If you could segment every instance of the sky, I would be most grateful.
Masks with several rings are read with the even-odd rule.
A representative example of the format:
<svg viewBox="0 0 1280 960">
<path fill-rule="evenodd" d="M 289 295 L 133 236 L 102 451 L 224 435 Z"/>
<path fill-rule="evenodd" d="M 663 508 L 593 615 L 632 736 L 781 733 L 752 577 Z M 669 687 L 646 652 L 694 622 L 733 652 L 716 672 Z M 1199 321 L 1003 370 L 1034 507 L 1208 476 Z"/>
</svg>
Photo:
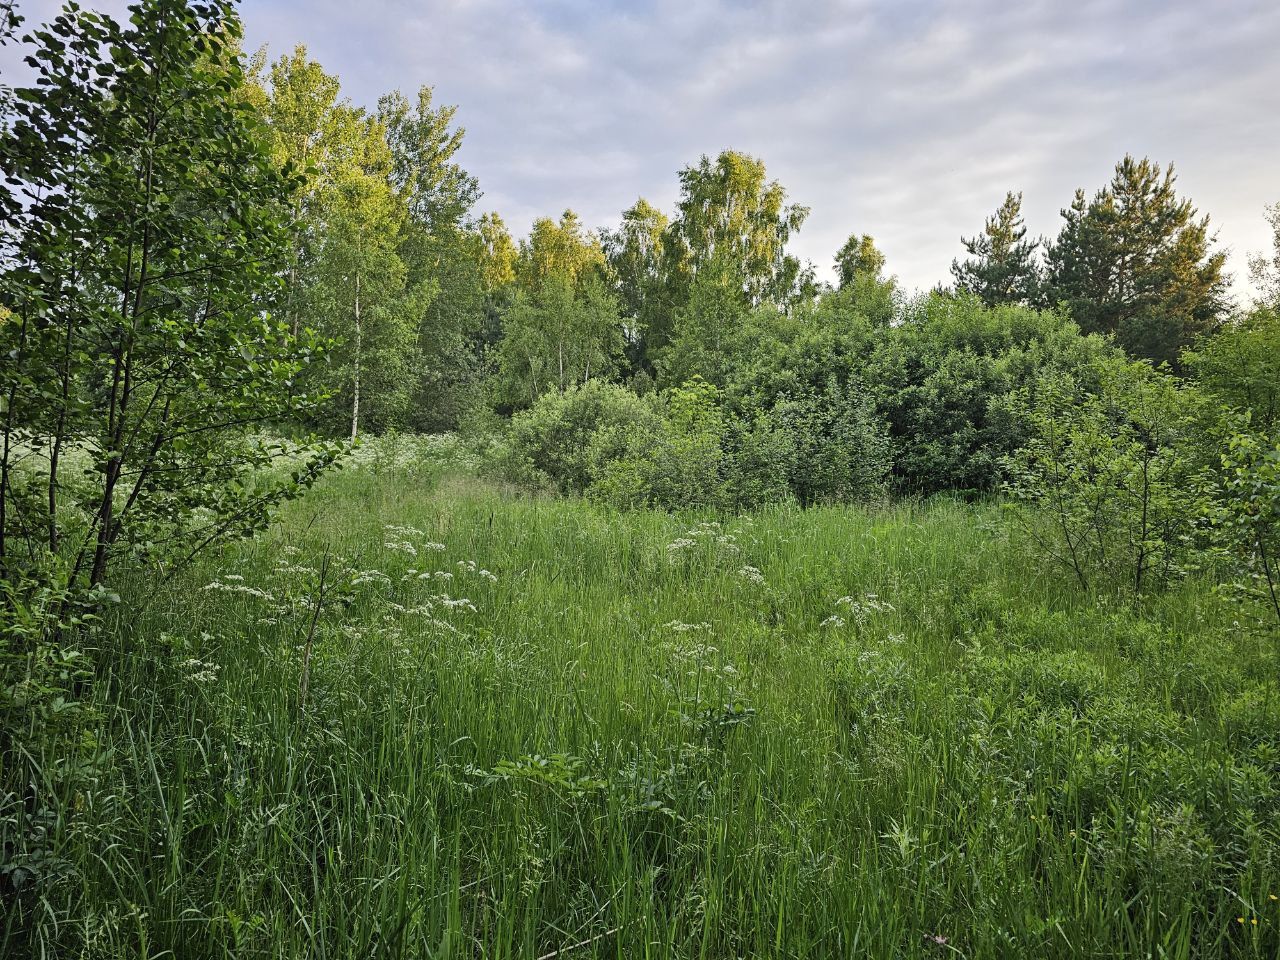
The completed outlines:
<svg viewBox="0 0 1280 960">
<path fill-rule="evenodd" d="M 1009 190 L 1022 191 L 1030 234 L 1054 235 L 1075 188 L 1099 189 L 1126 152 L 1176 165 L 1180 192 L 1210 216 L 1240 297 L 1248 298 L 1246 255 L 1270 246 L 1263 206 L 1280 201 L 1280 8 L 1276 0 L 761 0 L 752 3 L 723 0 L 245 0 L 241 7 L 248 49 L 266 43 L 273 58 L 299 42 L 341 82 L 353 102 L 372 105 L 382 92 L 432 85 L 438 103 L 455 104 L 466 134 L 459 158 L 485 191 L 478 209 L 498 211 L 518 235 L 536 218 L 572 208 L 592 227 L 611 227 L 639 195 L 670 211 L 677 197 L 677 170 L 729 147 L 760 157 L 794 202 L 812 209 L 791 250 L 829 277 L 834 253 L 850 233 L 871 233 L 905 288 L 927 288 L 950 279 L 950 264 Z M 18 0 L 28 23 L 46 18 L 57 5 L 49 0 Z M 118 11 L 121 0 L 81 0 L 85 6 Z M 12 62 L 13 48 L 0 49 L 0 69 Z"/>
</svg>

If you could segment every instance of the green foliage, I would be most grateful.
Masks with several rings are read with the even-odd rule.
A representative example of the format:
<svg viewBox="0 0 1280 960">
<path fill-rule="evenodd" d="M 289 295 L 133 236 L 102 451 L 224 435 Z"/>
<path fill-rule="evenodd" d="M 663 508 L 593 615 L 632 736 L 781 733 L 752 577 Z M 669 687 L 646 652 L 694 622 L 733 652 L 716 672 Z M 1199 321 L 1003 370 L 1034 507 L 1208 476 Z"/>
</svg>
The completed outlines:
<svg viewBox="0 0 1280 960">
<path fill-rule="evenodd" d="M 1273 647 L 1233 625 L 1237 612 L 1196 576 L 1138 606 L 1079 598 L 1062 578 L 1042 576 L 1005 537 L 998 508 L 952 501 L 798 510 L 782 507 L 726 522 L 508 495 L 454 477 L 434 487 L 370 462 L 326 480 L 267 536 L 212 556 L 170 584 L 131 578 L 100 628 L 111 653 L 92 692 L 93 742 L 63 757 L 97 758 L 65 792 L 37 882 L 6 898 L 0 952 L 11 956 L 368 957 L 371 943 L 408 956 L 463 957 L 486 951 L 516 957 L 936 956 L 1073 958 L 1082 956 L 1274 957 L 1280 940 L 1280 710 Z M 315 621 L 308 704 L 299 710 L 302 649 Z M 323 603 L 317 586 L 327 554 L 329 575 Z"/>
<path fill-rule="evenodd" d="M 860 235 L 852 234 L 834 257 L 839 289 L 847 288 L 866 280 L 882 282 L 882 275 L 886 260 L 885 256 L 876 246 L 872 237 L 866 234 Z"/>
<path fill-rule="evenodd" d="M 668 509 L 715 508 L 726 504 L 725 482 L 724 415 L 719 403 L 719 391 L 712 385 L 696 378 L 683 385 L 655 394 L 650 402 L 659 414 L 660 428 L 649 435 L 648 443 L 634 444 L 627 455 L 605 466 L 594 492 L 596 496 L 620 506 L 654 506 Z"/>
<path fill-rule="evenodd" d="M 263 309 L 275 292 L 288 240 L 284 209 L 294 183 L 270 162 L 260 121 L 240 95 L 243 78 L 234 46 L 240 31 L 230 3 L 191 7 L 173 0 L 138 4 L 130 25 L 72 10 L 32 37 L 31 52 L 38 84 L 19 91 L 0 146 L 0 167 L 14 190 L 4 200 L 7 223 L 0 288 L 7 314 L 0 322 L 4 354 L 16 362 L 3 366 L 4 430 L 0 514 L 0 561 L 8 574 L 41 555 L 70 555 L 69 582 L 101 584 L 115 555 L 146 553 L 179 558 L 200 545 L 259 528 L 273 505 L 312 479 L 331 454 L 319 451 L 289 483 L 267 483 L 260 469 L 285 453 L 278 445 L 245 435 L 245 427 L 297 417 L 307 402 L 292 386 L 313 356 L 314 342 L 295 338 Z M 77 457 L 88 461 L 81 477 L 68 476 Z"/>
<path fill-rule="evenodd" d="M 1096 395 L 1085 394 L 1071 380 L 1043 384 L 1030 408 L 1033 433 L 1026 447 L 1009 459 L 1009 493 L 1037 510 L 1023 516 L 1024 526 L 1043 562 L 1064 567 L 1086 591 L 1119 587 L 1137 596 L 1181 577 L 1194 566 L 1211 508 L 1211 479 L 1199 468 L 1191 447 L 1198 397 L 1172 378 L 1138 362 L 1110 365 Z"/>
<path fill-rule="evenodd" d="M 1272 250 L 1268 253 L 1260 253 L 1248 257 L 1250 277 L 1259 290 L 1259 306 L 1270 308 L 1273 312 L 1280 311 L 1280 202 L 1266 207 L 1266 218 L 1272 233 Z"/>
<path fill-rule="evenodd" d="M 422 88 L 413 102 L 398 92 L 382 97 L 373 116 L 339 98 L 339 83 L 299 47 L 266 68 L 261 54 L 247 94 L 269 122 L 277 161 L 303 169 L 307 175 L 293 199 L 294 239 L 283 306 L 295 331 L 309 325 L 334 340 L 327 365 L 311 375 L 333 398 L 317 419 L 329 432 L 357 435 L 363 427 L 378 432 L 407 425 L 420 429 L 457 427 L 469 406 L 478 405 L 481 365 L 476 344 L 487 309 L 481 235 L 465 220 L 480 193 L 475 180 L 453 160 L 465 133 L 455 125 L 456 107 L 434 105 L 431 87 Z"/>
<path fill-rule="evenodd" d="M 720 269 L 733 269 L 744 307 L 787 303 L 802 278 L 801 265 L 784 250 L 791 235 L 800 229 L 809 212 L 808 208 L 786 203 L 786 192 L 778 182 L 768 182 L 763 162 L 736 151 L 724 151 L 713 161 L 707 156 L 679 173 L 681 193 L 668 242 L 680 262 L 676 282 L 691 283 L 708 263 L 717 262 Z"/>
<path fill-rule="evenodd" d="M 9 187 L 0 201 L 5 227 L 0 236 L 0 443 L 0 830 L 4 837 L 0 877 L 7 937 L 19 931 L 17 954 L 51 952 L 21 939 L 21 919 L 40 907 L 47 885 L 73 874 L 58 845 L 83 838 L 78 815 L 105 762 L 88 704 L 99 665 L 88 652 L 103 639 L 98 626 L 116 599 L 106 584 L 142 565 L 157 584 L 217 544 L 255 534 L 282 504 L 308 488 L 339 453 L 328 445 L 283 445 L 251 430 L 306 416 L 313 404 L 298 384 L 321 344 L 270 315 L 289 257 L 288 203 L 299 183 L 273 160 L 266 131 L 248 97 L 238 51 L 240 28 L 232 3 L 140 0 L 125 23 L 72 6 L 25 41 L 34 84 L 16 91 L 0 129 L 0 172 Z"/>
<path fill-rule="evenodd" d="M 531 404 L 548 391 L 562 392 L 593 377 L 608 377 L 614 372 L 624 346 L 617 302 L 603 280 L 604 256 L 596 237 L 584 233 L 576 214 L 567 210 L 558 223 L 546 218 L 536 221 L 530 239 L 522 245 L 514 265 L 515 295 L 502 315 L 502 338 L 496 350 L 496 372 L 490 388 L 500 408 L 517 409 Z"/>
<path fill-rule="evenodd" d="M 1280 447 L 1247 432 L 1240 432 L 1232 436 L 1222 460 L 1221 524 L 1227 546 L 1240 566 L 1243 578 L 1229 585 L 1231 590 L 1261 607 L 1273 630 L 1280 632 Z"/>
<path fill-rule="evenodd" d="M 1259 307 L 1236 322 L 1223 326 L 1217 333 L 1199 340 L 1193 349 L 1183 353 L 1183 364 L 1194 377 L 1201 390 L 1218 402 L 1225 410 L 1250 415 L 1250 430 L 1275 438 L 1280 430 L 1280 313 Z"/>
<path fill-rule="evenodd" d="M 528 410 L 517 413 L 511 420 L 512 475 L 516 480 L 524 476 L 546 477 L 561 493 L 583 494 L 597 479 L 604 464 L 625 454 L 640 437 L 656 431 L 657 417 L 649 403 L 621 387 L 590 379 L 585 383 L 545 394 Z"/>
<path fill-rule="evenodd" d="M 876 413 L 888 423 L 896 485 L 899 490 L 928 493 L 949 489 L 977 491 L 994 489 L 1001 481 L 1002 459 L 1018 450 L 1028 437 L 1028 425 L 1022 408 L 1011 400 L 1020 390 L 1034 391 L 1039 383 L 1060 373 L 1069 374 L 1087 387 L 1097 379 L 1098 364 L 1112 352 L 1099 337 L 1082 337 L 1077 327 L 1056 314 L 1011 305 L 987 309 L 975 298 L 931 295 L 910 305 L 901 323 L 878 332 L 859 374 L 874 398 Z"/>
<path fill-rule="evenodd" d="M 867 391 L 855 392 L 831 379 L 820 392 L 806 392 L 780 400 L 770 411 L 770 418 L 780 432 L 789 438 L 792 457 L 787 474 L 790 489 L 802 505 L 856 502 L 874 497 L 885 492 L 891 461 L 889 440 Z"/>
<path fill-rule="evenodd" d="M 1086 333 L 1111 333 L 1132 356 L 1176 365 L 1181 350 L 1219 322 L 1225 303 L 1224 251 L 1213 251 L 1208 217 L 1199 218 L 1190 201 L 1176 197 L 1173 166 L 1162 172 L 1159 164 L 1126 156 L 1117 166 L 1112 181 L 1089 201 L 1079 189 L 1071 206 L 1061 212 L 1065 222 L 1057 239 L 1047 250 L 1046 299 L 1051 303 L 1065 303 L 1072 317 Z"/>
<path fill-rule="evenodd" d="M 668 264 L 666 256 L 666 236 L 670 221 L 664 214 L 642 198 L 622 214 L 622 221 L 617 230 L 604 232 L 601 238 L 613 281 L 617 290 L 621 312 L 627 321 L 630 359 L 633 365 L 640 365 L 645 359 L 656 356 L 669 342 L 671 314 L 665 301 Z"/>
<path fill-rule="evenodd" d="M 676 386 L 697 377 L 717 386 L 724 386 L 737 354 L 746 344 L 743 328 L 749 311 L 743 300 L 737 269 L 730 263 L 718 259 L 705 263 L 690 285 L 686 303 L 676 310 L 674 321 L 675 334 L 669 345 L 657 356 L 658 381 L 661 386 Z"/>
<path fill-rule="evenodd" d="M 988 306 L 1008 304 L 1034 305 L 1040 301 L 1041 275 L 1036 256 L 1039 241 L 1026 241 L 1026 229 L 1021 214 L 1022 194 L 1009 192 L 993 217 L 987 219 L 983 233 L 971 239 L 961 239 L 970 258 L 963 262 L 953 261 L 951 268 L 958 291 L 976 296 Z"/>
</svg>

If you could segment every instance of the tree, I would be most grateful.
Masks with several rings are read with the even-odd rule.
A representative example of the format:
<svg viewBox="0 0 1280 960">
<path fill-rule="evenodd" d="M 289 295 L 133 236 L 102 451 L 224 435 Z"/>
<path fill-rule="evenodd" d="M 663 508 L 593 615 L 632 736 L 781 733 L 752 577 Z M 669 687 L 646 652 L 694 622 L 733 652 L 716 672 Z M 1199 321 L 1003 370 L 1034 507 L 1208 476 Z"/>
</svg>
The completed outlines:
<svg viewBox="0 0 1280 960">
<path fill-rule="evenodd" d="M 618 230 L 603 233 L 602 242 L 608 261 L 621 312 L 626 320 L 626 334 L 631 350 L 633 364 L 638 365 L 664 347 L 669 340 L 670 313 L 665 302 L 663 286 L 666 276 L 665 250 L 669 218 L 642 198 L 624 213 Z"/>
<path fill-rule="evenodd" d="M 1196 539 L 1209 512 L 1209 481 L 1188 451 L 1187 437 L 1194 432 L 1196 397 L 1176 379 L 1141 362 L 1117 361 L 1106 365 L 1099 390 L 1084 389 L 1068 376 L 1048 376 L 1028 404 L 1031 435 L 1026 445 L 1005 460 L 1010 479 L 1006 489 L 1014 498 L 1037 508 L 1021 515 L 1024 529 L 1047 562 L 1066 568 L 1083 590 L 1121 588 L 1137 596 L 1186 574 L 1195 561 Z"/>
<path fill-rule="evenodd" d="M 1280 313 L 1260 307 L 1197 342 L 1194 349 L 1184 352 L 1183 364 L 1196 378 L 1201 389 L 1215 400 L 1220 408 L 1235 414 L 1249 414 L 1250 431 L 1274 442 L 1280 440 Z M 1239 432 L 1238 424 L 1232 426 L 1232 432 Z"/>
<path fill-rule="evenodd" d="M 1117 166 L 1112 182 L 1087 202 L 1082 190 L 1062 213 L 1065 222 L 1058 237 L 1047 251 L 1047 299 L 1065 304 L 1083 331 L 1111 333 L 1132 356 L 1176 364 L 1181 349 L 1218 323 L 1225 306 L 1224 252 L 1213 250 L 1208 217 L 1199 218 L 1190 201 L 1177 197 L 1172 165 L 1162 174 L 1159 164 L 1126 156 Z"/>
<path fill-rule="evenodd" d="M 477 181 L 454 160 L 466 131 L 455 125 L 456 107 L 434 105 L 432 87 L 422 87 L 414 104 L 398 92 L 380 98 L 378 114 L 392 156 L 391 181 L 407 212 L 397 251 L 406 268 L 407 288 L 424 293 L 433 289 L 416 321 L 416 339 L 406 360 L 407 374 L 412 383 L 405 422 L 415 429 L 432 431 L 456 428 L 468 405 L 476 403 L 480 366 L 476 340 L 485 319 L 486 299 L 481 266 L 481 236 L 467 222 L 480 193 Z"/>
<path fill-rule="evenodd" d="M 378 430 L 401 423 L 410 394 L 409 372 L 418 318 L 436 292 L 428 278 L 411 285 L 399 249 L 407 211 L 391 184 L 392 158 L 381 122 L 361 116 L 334 163 L 332 189 L 327 192 L 320 215 L 320 233 L 314 282 L 308 297 L 313 322 L 335 342 L 324 379 L 335 399 L 346 408 L 351 439 L 360 433 L 362 415 Z"/>
<path fill-rule="evenodd" d="M 782 305 L 790 302 L 804 275 L 799 261 L 785 252 L 786 244 L 807 218 L 808 208 L 786 202 L 786 190 L 776 181 L 767 181 L 764 163 L 743 153 L 725 150 L 713 161 L 704 155 L 698 163 L 679 172 L 681 195 L 667 241 L 679 267 L 672 280 L 687 289 L 704 265 L 714 263 L 717 272 L 732 268 L 745 306 L 753 307 L 766 303 Z"/>
<path fill-rule="evenodd" d="M 290 202 L 291 243 L 281 307 L 295 336 L 306 321 L 306 296 L 312 282 L 321 230 L 321 216 L 329 193 L 333 190 L 344 145 L 355 139 L 359 113 L 349 103 L 339 100 L 341 82 L 308 56 L 305 46 L 299 45 L 267 67 L 265 47 L 252 57 L 245 95 L 270 128 L 273 157 L 281 169 L 294 169 L 301 176 Z"/>
<path fill-rule="evenodd" d="M 855 286 L 859 280 L 868 279 L 881 283 L 886 260 L 885 256 L 876 246 L 872 237 L 866 234 L 852 234 L 835 256 L 835 264 L 839 289 Z"/>
<path fill-rule="evenodd" d="M 481 216 L 478 227 L 482 245 L 481 256 L 481 272 L 485 289 L 490 293 L 501 289 L 515 282 L 515 268 L 519 252 L 500 216 L 492 211 Z"/>
<path fill-rule="evenodd" d="M 988 306 L 1007 304 L 1031 305 L 1038 299 L 1041 280 L 1036 254 L 1039 242 L 1025 240 L 1026 230 L 1021 214 L 1022 194 L 1009 192 L 994 215 L 986 220 L 983 233 L 972 238 L 962 238 L 962 243 L 971 258 L 963 262 L 953 261 L 952 270 L 958 290 L 976 295 Z"/>
<path fill-rule="evenodd" d="M 613 374 L 622 348 L 622 332 L 617 303 L 605 282 L 605 258 L 597 238 L 584 232 L 578 216 L 566 210 L 559 222 L 544 217 L 534 223 L 529 240 L 522 243 L 514 267 L 514 300 L 502 316 L 502 337 L 497 350 L 497 375 L 494 384 L 498 402 L 509 407 L 525 406 L 550 389 L 563 392 L 573 384 Z M 501 247 L 501 234 L 491 231 L 491 235 Z"/>
<path fill-rule="evenodd" d="M 304 402 L 289 388 L 311 353 L 263 309 L 273 298 L 288 246 L 287 203 L 295 183 L 269 160 L 263 128 L 240 92 L 244 77 L 236 54 L 240 28 L 230 1 L 189 5 L 179 0 L 144 0 L 131 6 L 130 25 L 70 8 L 31 38 L 35 85 L 19 91 L 0 143 L 0 171 L 12 189 L 2 200 L 6 229 L 0 237 L 0 299 L 12 313 L 0 326 L 4 407 L 0 461 L 0 567 L 8 583 L 26 567 L 52 564 L 57 580 L 73 590 L 103 584 L 113 560 L 128 551 L 179 561 L 221 538 L 242 535 L 264 524 L 273 505 L 313 479 L 330 454 L 317 452 L 288 483 L 247 477 L 281 451 L 244 430 L 297 415 Z M 63 461 L 73 449 L 92 461 L 88 482 L 71 483 Z"/>
<path fill-rule="evenodd" d="M 1273 311 L 1280 312 L 1280 202 L 1266 208 L 1266 218 L 1272 230 L 1273 238 L 1273 250 L 1269 257 L 1265 254 L 1257 254 L 1249 258 L 1250 277 L 1258 288 L 1260 305 L 1268 307 Z"/>
<path fill-rule="evenodd" d="M 423 86 L 414 105 L 398 91 L 380 98 L 377 116 L 385 131 L 392 158 L 391 180 L 406 201 L 410 218 L 434 232 L 459 228 L 480 196 L 478 181 L 453 160 L 461 144 L 466 130 L 455 126 L 456 106 L 435 107 L 433 87 Z"/>
<path fill-rule="evenodd" d="M 675 311 L 675 338 L 657 355 L 656 364 L 661 385 L 677 387 L 697 377 L 716 387 L 723 386 L 733 366 L 734 355 L 739 351 L 744 327 L 750 309 L 742 301 L 737 264 L 714 259 L 704 263 L 692 282 L 687 301 Z"/>
</svg>

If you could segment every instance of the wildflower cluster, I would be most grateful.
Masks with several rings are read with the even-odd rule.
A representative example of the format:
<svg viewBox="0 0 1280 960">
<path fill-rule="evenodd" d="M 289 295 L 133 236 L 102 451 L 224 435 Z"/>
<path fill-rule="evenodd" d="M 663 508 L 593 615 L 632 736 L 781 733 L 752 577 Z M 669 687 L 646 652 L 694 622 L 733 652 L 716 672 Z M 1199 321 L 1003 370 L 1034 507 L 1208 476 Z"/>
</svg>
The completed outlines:
<svg viewBox="0 0 1280 960">
<path fill-rule="evenodd" d="M 667 544 L 666 549 L 669 556 L 679 556 L 696 550 L 700 548 L 713 553 L 732 555 L 740 554 L 740 548 L 735 534 L 724 530 L 720 523 L 712 521 L 705 521 L 686 531 L 684 535 Z"/>
<path fill-rule="evenodd" d="M 882 614 L 893 612 L 895 608 L 888 602 L 881 599 L 875 593 L 867 593 L 861 599 L 848 595 L 839 597 L 834 604 L 843 611 L 832 614 L 821 622 L 821 626 L 838 628 L 846 626 L 851 622 L 858 627 L 863 627 L 875 617 Z"/>
</svg>

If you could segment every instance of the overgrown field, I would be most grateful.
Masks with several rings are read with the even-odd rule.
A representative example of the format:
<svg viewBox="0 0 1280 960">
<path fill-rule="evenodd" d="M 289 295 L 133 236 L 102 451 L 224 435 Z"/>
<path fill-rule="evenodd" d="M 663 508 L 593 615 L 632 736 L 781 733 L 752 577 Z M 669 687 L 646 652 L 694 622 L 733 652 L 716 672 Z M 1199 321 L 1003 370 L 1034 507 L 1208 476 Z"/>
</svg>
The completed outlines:
<svg viewBox="0 0 1280 960">
<path fill-rule="evenodd" d="M 996 506 L 942 501 L 869 508 L 775 509 L 736 519 L 613 512 L 585 502 L 523 498 L 461 478 L 437 481 L 365 466 L 328 479 L 259 541 L 220 552 L 178 583 L 126 582 L 122 621 L 103 632 L 106 677 L 93 688 L 108 740 L 86 745 L 75 795 L 49 827 L 49 869 L 65 876 L 20 910 L 44 954 L 137 957 L 888 957 L 1275 956 L 1280 948 L 1280 716 L 1275 643 L 1236 625 L 1234 607 L 1194 580 L 1143 604 L 1083 596 L 1020 544 Z"/>
</svg>

